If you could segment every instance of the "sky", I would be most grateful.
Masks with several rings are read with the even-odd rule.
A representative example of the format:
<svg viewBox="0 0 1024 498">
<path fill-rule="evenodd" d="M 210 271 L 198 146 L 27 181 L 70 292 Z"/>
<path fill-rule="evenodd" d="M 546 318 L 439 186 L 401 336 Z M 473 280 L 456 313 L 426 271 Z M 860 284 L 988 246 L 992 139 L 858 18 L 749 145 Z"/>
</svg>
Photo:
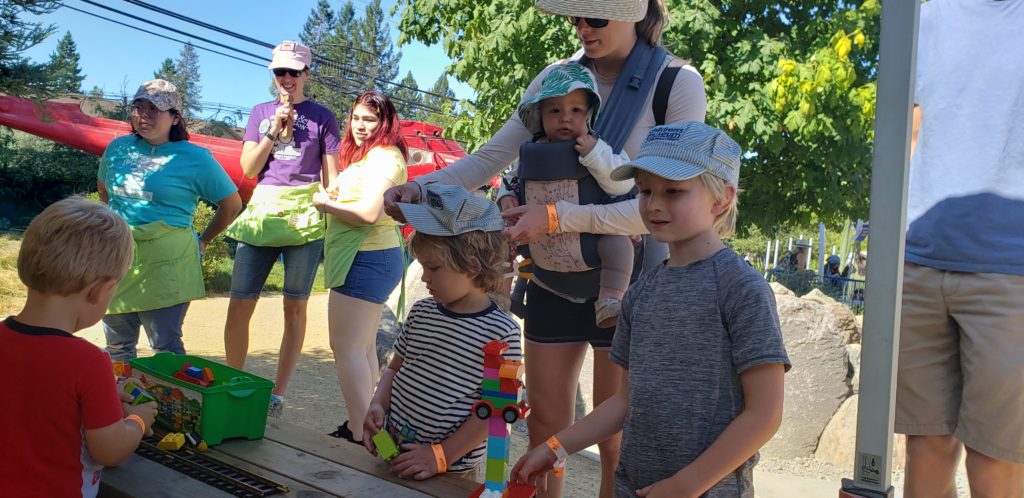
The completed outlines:
<svg viewBox="0 0 1024 498">
<path fill-rule="evenodd" d="M 121 94 L 122 90 L 131 95 L 142 82 L 149 80 L 165 58 L 177 59 L 183 44 L 139 31 L 66 8 L 62 8 L 50 14 L 31 17 L 56 26 L 56 33 L 24 54 L 35 62 L 46 62 L 66 30 L 70 31 L 81 57 L 80 66 L 86 77 L 82 86 L 87 91 L 97 86 L 107 93 Z M 317 0 L 296 0 L 272 2 L 264 0 L 147 0 L 147 3 L 262 41 L 274 44 L 286 39 L 296 40 Z M 201 102 L 220 103 L 247 109 L 258 103 L 270 100 L 270 72 L 266 67 L 246 63 L 199 49 L 201 76 Z M 91 0 L 97 3 L 170 27 L 270 59 L 269 49 L 197 26 L 119 0 Z M 410 70 L 421 89 L 429 90 L 450 61 L 439 45 L 428 47 L 414 41 L 400 48 L 402 55 L 398 81 Z M 184 41 L 191 40 L 197 47 L 204 47 L 253 60 L 223 48 L 126 17 L 79 0 L 65 0 L 66 5 Z M 449 77 L 449 83 L 458 98 L 473 98 L 472 88 Z M 397 13 L 389 23 L 396 45 L 398 38 Z M 361 18 L 368 0 L 353 0 L 357 13 Z M 395 0 L 384 0 L 384 13 L 390 12 Z M 343 2 L 335 0 L 330 2 L 336 10 Z M 202 116 L 210 115 L 209 105 Z"/>
</svg>

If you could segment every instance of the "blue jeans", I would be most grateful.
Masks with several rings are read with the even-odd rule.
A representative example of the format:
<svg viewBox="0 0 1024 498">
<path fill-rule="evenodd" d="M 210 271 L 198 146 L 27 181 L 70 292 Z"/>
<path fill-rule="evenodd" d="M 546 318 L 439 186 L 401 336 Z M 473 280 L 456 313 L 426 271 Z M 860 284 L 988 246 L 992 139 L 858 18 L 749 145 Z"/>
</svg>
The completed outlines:
<svg viewBox="0 0 1024 498">
<path fill-rule="evenodd" d="M 286 298 L 305 300 L 310 295 L 318 267 L 322 259 L 324 242 L 322 238 L 299 246 L 273 247 L 264 247 L 238 243 L 234 260 L 230 297 L 237 299 L 258 299 L 275 262 L 283 255 L 284 273 L 284 282 L 283 293 Z"/>
<path fill-rule="evenodd" d="M 396 248 L 368 251 L 359 251 L 356 255 L 345 281 L 344 285 L 331 289 L 340 294 L 376 304 L 381 304 L 385 303 L 402 278 L 404 270 L 403 252 L 401 248 Z"/>
<path fill-rule="evenodd" d="M 147 311 L 105 315 L 102 321 L 107 344 L 106 348 L 113 361 L 127 361 L 137 356 L 136 347 L 139 337 L 140 325 L 144 328 L 149 340 L 150 347 L 157 352 L 167 351 L 180 354 L 185 353 L 182 337 L 182 326 L 185 315 L 190 303 L 186 302 L 168 307 Z"/>
</svg>

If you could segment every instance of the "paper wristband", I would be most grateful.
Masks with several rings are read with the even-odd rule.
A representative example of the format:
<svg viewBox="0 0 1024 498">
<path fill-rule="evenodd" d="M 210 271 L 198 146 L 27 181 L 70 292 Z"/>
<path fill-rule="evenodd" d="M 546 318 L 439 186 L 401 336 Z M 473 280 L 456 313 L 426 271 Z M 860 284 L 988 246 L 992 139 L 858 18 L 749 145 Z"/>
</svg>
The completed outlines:
<svg viewBox="0 0 1024 498">
<path fill-rule="evenodd" d="M 437 474 L 441 474 L 446 472 L 447 468 L 446 460 L 442 446 L 439 444 L 432 444 L 431 447 L 435 457 L 437 466 Z"/>
<path fill-rule="evenodd" d="M 555 204 L 548 204 L 546 206 L 548 218 L 548 225 L 547 229 L 548 233 L 554 233 L 558 231 L 559 225 L 557 210 Z"/>
<path fill-rule="evenodd" d="M 564 461 L 568 458 L 568 454 L 556 436 L 552 435 L 546 442 L 547 446 L 552 450 L 559 462 L 560 461 Z"/>
<path fill-rule="evenodd" d="M 139 416 L 135 414 L 132 414 L 125 417 L 124 421 L 130 421 L 134 422 L 139 425 L 141 429 L 143 434 L 147 431 L 143 419 Z"/>
</svg>

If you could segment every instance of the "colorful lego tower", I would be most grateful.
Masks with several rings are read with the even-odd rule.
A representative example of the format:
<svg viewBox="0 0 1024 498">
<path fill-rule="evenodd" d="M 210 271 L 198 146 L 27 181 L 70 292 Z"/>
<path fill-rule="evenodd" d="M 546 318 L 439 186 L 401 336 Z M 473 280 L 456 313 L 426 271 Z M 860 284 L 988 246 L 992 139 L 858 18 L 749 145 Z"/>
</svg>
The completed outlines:
<svg viewBox="0 0 1024 498">
<path fill-rule="evenodd" d="M 486 476 L 485 483 L 472 494 L 469 498 L 530 498 L 535 496 L 535 486 L 507 482 L 508 463 L 510 446 L 509 433 L 509 425 L 527 416 L 529 408 L 521 398 L 523 362 L 513 360 L 505 360 L 503 356 L 509 347 L 507 343 L 494 340 L 483 347 L 484 363 L 481 400 L 474 404 L 473 412 L 478 418 L 488 421 Z"/>
</svg>

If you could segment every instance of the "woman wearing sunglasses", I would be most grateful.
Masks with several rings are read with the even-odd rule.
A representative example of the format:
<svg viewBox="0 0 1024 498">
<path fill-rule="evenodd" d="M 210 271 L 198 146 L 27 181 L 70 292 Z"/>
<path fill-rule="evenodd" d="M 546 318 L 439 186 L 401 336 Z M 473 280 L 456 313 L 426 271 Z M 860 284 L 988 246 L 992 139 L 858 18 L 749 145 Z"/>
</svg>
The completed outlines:
<svg viewBox="0 0 1024 498">
<path fill-rule="evenodd" d="M 704 120 L 707 105 L 703 79 L 693 67 L 660 49 L 662 28 L 668 20 L 663 0 L 539 0 L 535 6 L 544 12 L 565 17 L 574 29 L 583 54 L 555 64 L 578 60 L 595 73 L 598 90 L 604 104 L 596 131 L 615 149 L 614 141 L 631 157 L 635 157 L 645 137 L 658 121 L 654 107 L 656 85 L 666 68 L 679 66 L 663 109 L 663 123 Z M 611 361 L 608 353 L 615 328 L 600 328 L 595 325 L 594 299 L 597 295 L 597 284 L 594 280 L 592 296 L 583 297 L 557 291 L 555 283 L 565 275 L 539 275 L 535 272 L 526 292 L 525 347 L 527 388 L 532 411 L 528 420 L 531 447 L 539 445 L 572 422 L 578 378 L 588 343 L 594 348 L 594 406 L 616 393 L 622 384 L 623 370 Z M 514 206 L 506 196 L 505 216 L 517 223 L 508 233 L 516 242 L 527 243 L 552 229 L 562 232 L 637 234 L 646 232 L 635 199 L 607 205 L 576 205 L 561 201 L 551 207 L 552 217 L 547 206 Z M 419 202 L 422 186 L 430 182 L 455 183 L 471 188 L 483 184 L 517 158 L 520 145 L 533 138 L 517 114 L 513 114 L 495 136 L 477 152 L 442 170 L 389 190 L 384 196 L 388 215 L 401 218 L 395 202 Z M 613 476 L 618 461 L 619 435 L 600 444 L 602 467 L 601 497 L 613 495 Z M 651 241 L 644 245 L 647 263 L 661 262 L 668 249 Z M 524 93 L 524 100 L 537 93 L 551 66 L 535 78 Z M 561 496 L 561 478 L 550 478 L 545 496 Z M 631 75 L 643 74 L 640 88 L 630 95 Z"/>
<path fill-rule="evenodd" d="M 337 174 L 340 139 L 339 126 L 333 112 L 306 97 L 303 89 L 310 77 L 311 50 L 295 41 L 284 41 L 273 49 L 270 68 L 277 99 L 254 106 L 249 116 L 240 160 L 244 175 L 249 178 L 258 177 L 258 184 L 246 209 L 228 230 L 228 235 L 238 241 L 233 268 L 230 300 L 224 333 L 227 364 L 243 369 L 248 349 L 249 324 L 264 285 L 275 262 L 282 258 L 284 266 L 284 328 L 275 382 L 268 413 L 272 416 L 280 416 L 288 383 L 301 353 L 306 327 L 307 302 L 323 252 L 325 224 L 322 214 L 312 205 L 312 195 L 331 182 Z"/>
<path fill-rule="evenodd" d="M 191 300 L 206 297 L 200 259 L 208 244 L 223 231 L 243 206 L 236 187 L 209 150 L 190 143 L 182 113 L 182 102 L 176 87 L 168 81 L 155 79 L 140 86 L 130 107 L 132 134 L 114 139 L 103 153 L 98 173 L 98 191 L 101 199 L 131 225 L 136 248 L 132 267 L 120 284 L 103 320 L 107 349 L 114 361 L 127 361 L 135 357 L 140 327 L 144 328 L 153 350 L 185 354 L 181 326 Z M 193 228 L 194 212 L 200 198 L 217 205 L 216 214 L 198 237 Z"/>
</svg>

